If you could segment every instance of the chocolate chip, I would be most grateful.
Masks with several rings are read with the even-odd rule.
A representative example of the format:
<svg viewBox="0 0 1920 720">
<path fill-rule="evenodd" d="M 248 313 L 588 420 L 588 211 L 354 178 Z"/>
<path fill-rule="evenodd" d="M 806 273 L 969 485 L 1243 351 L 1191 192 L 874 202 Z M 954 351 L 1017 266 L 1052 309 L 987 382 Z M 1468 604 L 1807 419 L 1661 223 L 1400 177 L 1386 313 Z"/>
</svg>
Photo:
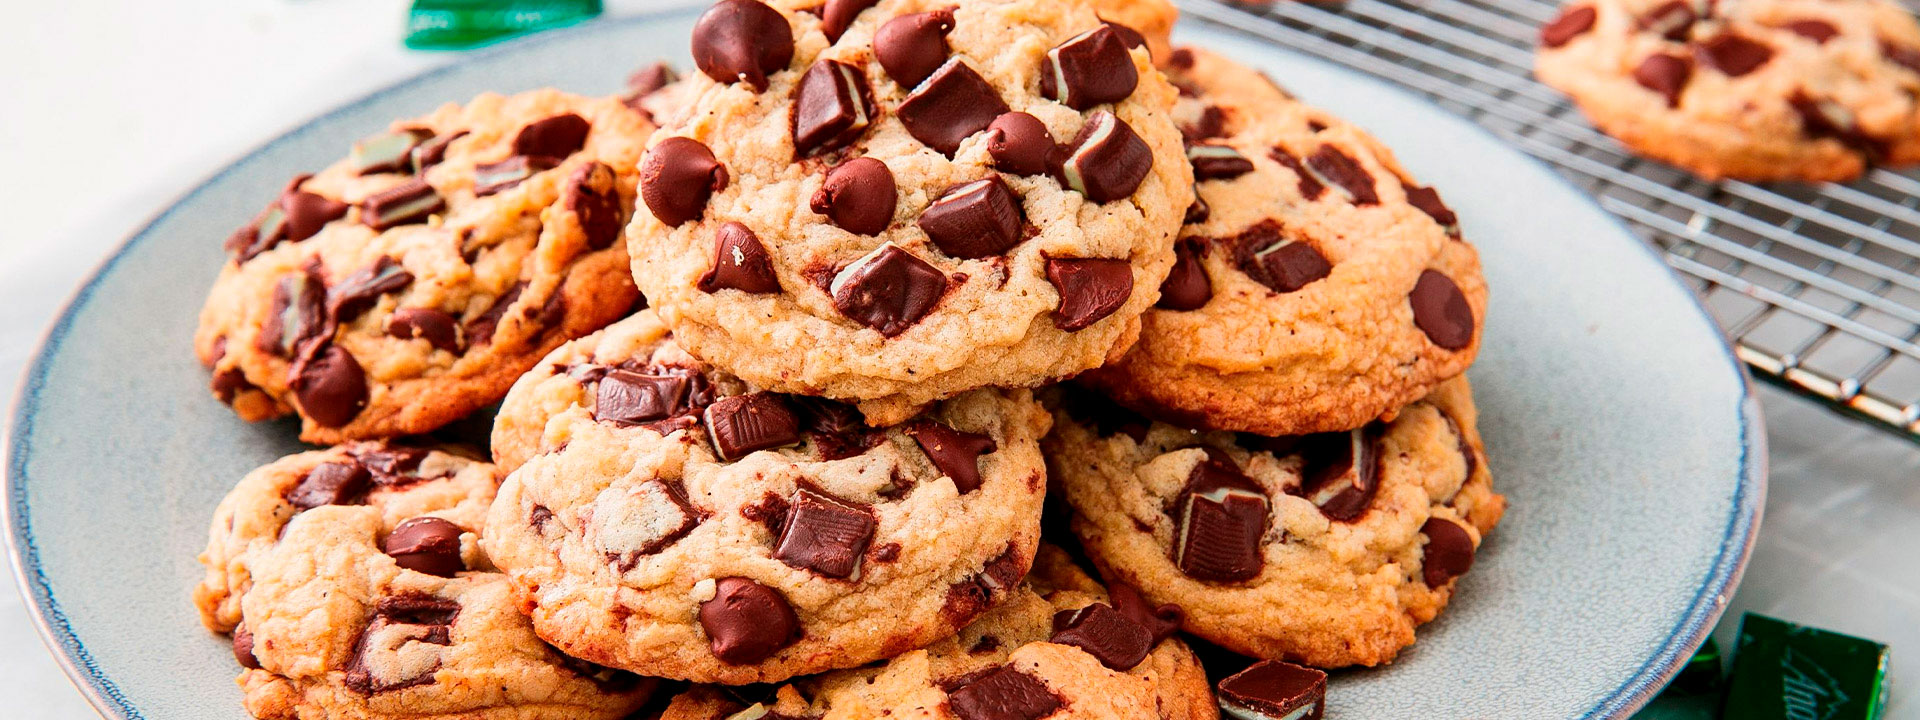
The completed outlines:
<svg viewBox="0 0 1920 720">
<path fill-rule="evenodd" d="M 1677 107 L 1680 96 L 1690 77 L 1692 70 L 1691 64 L 1685 57 L 1656 53 L 1645 58 L 1633 72 L 1633 79 L 1643 87 L 1662 95 L 1669 107 Z"/>
<path fill-rule="evenodd" d="M 430 216 L 445 209 L 446 205 L 443 199 L 431 185 L 416 177 L 383 191 L 372 194 L 361 202 L 361 221 L 376 230 L 383 231 L 400 225 L 426 222 Z"/>
<path fill-rule="evenodd" d="M 1183 217 L 1183 225 L 1194 225 L 1206 222 L 1210 217 L 1210 206 L 1196 193 L 1193 200 L 1185 211 Z"/>
<path fill-rule="evenodd" d="M 830 42 L 836 42 L 861 12 L 876 5 L 879 0 L 826 0 L 821 12 L 821 29 Z"/>
<path fill-rule="evenodd" d="M 890 338 L 901 334 L 932 310 L 947 290 L 948 278 L 935 267 L 893 244 L 889 243 L 844 267 L 833 279 L 828 288 L 836 308 L 844 315 Z"/>
<path fill-rule="evenodd" d="M 1103 24 L 1112 29 L 1118 36 L 1123 44 L 1130 49 L 1138 49 L 1147 48 L 1151 51 L 1145 38 L 1141 33 L 1130 27 L 1120 23 L 1102 18 Z"/>
<path fill-rule="evenodd" d="M 315 194 L 295 189 L 307 178 L 303 176 L 295 179 L 281 195 L 248 225 L 237 231 L 226 243 L 226 249 L 233 254 L 237 263 L 244 263 L 276 246 L 281 242 L 299 242 L 316 234 L 328 223 L 344 216 L 349 208 L 346 204 Z"/>
<path fill-rule="evenodd" d="M 336 322 L 350 322 L 373 306 L 381 296 L 404 289 L 414 281 L 415 277 L 391 257 L 383 256 L 372 265 L 355 272 L 327 291 L 327 309 Z"/>
<path fill-rule="evenodd" d="M 1729 32 L 1698 42 L 1694 47 L 1701 62 L 1718 70 L 1729 77 L 1740 77 L 1752 72 L 1768 62 L 1773 54 L 1772 48 L 1762 43 Z"/>
<path fill-rule="evenodd" d="M 1803 134 L 1812 139 L 1827 138 L 1835 139 L 1864 154 L 1870 159 L 1884 157 L 1889 150 L 1888 143 L 1865 133 L 1859 126 L 1852 111 L 1835 101 L 1810 96 L 1803 90 L 1797 90 L 1787 98 L 1789 106 L 1801 117 Z"/>
<path fill-rule="evenodd" d="M 286 496 L 287 501 L 300 511 L 327 505 L 359 504 L 370 487 L 372 474 L 356 461 L 321 463 L 310 470 Z"/>
<path fill-rule="evenodd" d="M 1184 122 L 1180 123 L 1180 129 L 1185 140 L 1190 143 L 1198 143 L 1207 140 L 1226 136 L 1226 112 L 1215 105 L 1206 105 L 1200 111 L 1199 115 L 1190 123 Z"/>
<path fill-rule="evenodd" d="M 234 628 L 231 639 L 232 647 L 232 652 L 238 664 L 247 669 L 259 669 L 261 666 L 254 652 L 254 638 L 252 633 L 246 625 L 242 624 Z"/>
<path fill-rule="evenodd" d="M 351 422 L 368 401 L 369 393 L 364 370 L 351 353 L 331 343 L 318 342 L 309 344 L 315 349 L 304 352 L 290 370 L 290 385 L 304 415 L 322 427 L 341 427 Z"/>
<path fill-rule="evenodd" d="M 670 64 L 664 61 L 657 61 L 652 64 L 634 71 L 627 78 L 626 89 L 629 105 L 667 87 L 679 79 L 678 74 Z"/>
<path fill-rule="evenodd" d="M 1182 71 L 1191 70 L 1195 63 L 1195 56 L 1190 48 L 1180 47 L 1172 50 L 1167 61 L 1168 67 Z"/>
<path fill-rule="evenodd" d="M 1239 268 L 1251 278 L 1278 293 L 1291 293 L 1328 276 L 1332 268 L 1330 261 L 1308 242 L 1286 237 L 1279 226 L 1271 221 L 1263 221 L 1236 236 Z"/>
<path fill-rule="evenodd" d="M 1213 293 L 1209 277 L 1203 263 L 1203 258 L 1208 254 L 1209 246 L 1202 238 L 1182 238 L 1175 246 L 1176 262 L 1160 289 L 1161 296 L 1155 307 L 1178 311 L 1189 311 L 1201 308 L 1209 302 Z"/>
<path fill-rule="evenodd" d="M 1324 193 L 1325 187 L 1304 165 L 1299 159 L 1283 148 L 1275 147 L 1269 153 L 1270 158 L 1292 171 L 1298 179 L 1297 186 L 1299 193 L 1309 201 L 1316 200 Z"/>
<path fill-rule="evenodd" d="M 1025 220 L 1021 200 L 996 174 L 988 178 L 949 187 L 925 209 L 918 220 L 918 225 L 941 251 L 950 256 L 971 259 L 1000 255 L 1020 243 Z"/>
<path fill-rule="evenodd" d="M 1636 24 L 1640 30 L 1664 37 L 1668 40 L 1677 42 L 1686 40 L 1690 30 L 1697 17 L 1692 5 L 1686 0 L 1670 0 L 1637 17 Z"/>
<path fill-rule="evenodd" d="M 582 148 L 591 130 L 591 123 L 576 113 L 565 113 L 530 123 L 520 130 L 513 141 L 512 150 L 515 155 L 552 158 L 556 161 L 564 159 Z"/>
<path fill-rule="evenodd" d="M 1053 620 L 1055 630 L 1048 642 L 1079 647 L 1110 669 L 1124 672 L 1134 667 L 1146 658 L 1155 641 L 1147 629 L 1139 623 L 1107 604 L 1097 603 L 1074 610 L 1057 612 Z"/>
<path fill-rule="evenodd" d="M 1262 542 L 1269 520 L 1269 498 L 1264 490 L 1241 472 L 1228 455 L 1214 448 L 1205 448 L 1206 456 L 1193 470 L 1178 499 L 1179 514 L 1173 560 L 1183 574 L 1199 580 L 1211 582 L 1236 582 L 1249 580 L 1259 575 L 1264 565 Z"/>
<path fill-rule="evenodd" d="M 792 31 L 785 17 L 773 8 L 755 0 L 722 0 L 703 13 L 697 22 L 692 35 L 692 53 L 696 66 L 713 80 L 723 84 L 745 82 L 758 91 L 767 90 L 769 74 L 785 68 L 792 58 L 794 47 Z"/>
<path fill-rule="evenodd" d="M 1245 717 L 1286 718 L 1301 720 L 1320 720 L 1324 715 L 1325 704 L 1326 672 L 1280 661 L 1264 660 L 1220 681 L 1217 696 L 1224 710 Z"/>
<path fill-rule="evenodd" d="M 358 175 L 394 172 L 405 172 L 411 169 L 412 151 L 419 145 L 433 136 L 432 131 L 421 128 L 403 128 L 363 138 L 353 144 L 348 157 L 348 165 Z"/>
<path fill-rule="evenodd" d="M 961 720 L 1039 720 L 1053 714 L 1062 707 L 1062 701 L 1040 681 L 1007 665 L 1002 665 L 969 678 L 966 683 L 950 690 L 948 694 L 948 705 L 953 714 Z"/>
<path fill-rule="evenodd" d="M 1321 433 L 1299 438 L 1297 448 L 1302 460 L 1299 495 L 1314 503 L 1326 518 L 1339 522 L 1351 522 L 1359 519 L 1369 510 L 1379 486 L 1378 441 L 1383 428 L 1377 423 L 1353 431 Z"/>
<path fill-rule="evenodd" d="M 1134 586 L 1115 580 L 1109 583 L 1109 591 L 1114 608 L 1145 628 L 1149 632 L 1152 643 L 1156 644 L 1172 636 L 1179 630 L 1185 615 L 1179 605 L 1169 603 L 1151 607 Z"/>
<path fill-rule="evenodd" d="M 583 164 L 569 176 L 562 193 L 564 208 L 574 214 L 589 249 L 597 251 L 610 247 L 619 237 L 626 220 L 613 169 L 597 161 Z"/>
<path fill-rule="evenodd" d="M 264 352 L 285 358 L 293 358 L 303 343 L 327 333 L 326 289 L 320 277 L 309 269 L 282 276 L 276 285 L 269 312 L 256 338 L 255 346 Z"/>
<path fill-rule="evenodd" d="M 859 562 L 873 536 L 877 524 L 871 508 L 804 487 L 797 491 L 790 502 L 773 557 L 792 567 L 810 570 L 824 576 L 843 579 L 852 577 L 858 569 Z"/>
<path fill-rule="evenodd" d="M 749 293 L 777 293 L 780 288 L 770 257 L 755 233 L 743 224 L 730 221 L 721 226 L 715 235 L 714 266 L 697 281 L 697 287 L 704 292 L 712 293 L 724 289 L 733 289 Z"/>
<path fill-rule="evenodd" d="M 471 345 L 485 345 L 490 343 L 500 323 L 525 289 L 525 281 L 517 283 L 504 294 L 495 298 L 486 310 L 466 324 L 465 333 Z"/>
<path fill-rule="evenodd" d="M 449 646 L 452 641 L 452 626 L 460 609 L 457 602 L 417 595 L 382 598 L 376 606 L 374 617 L 356 642 L 346 669 L 344 684 L 352 691 L 366 695 L 433 683 L 440 664 L 440 651 L 428 651 L 426 645 Z"/>
<path fill-rule="evenodd" d="M 1022 558 L 1010 544 L 1003 552 L 985 564 L 980 572 L 950 586 L 941 614 L 957 625 L 963 625 L 992 607 L 1021 581 L 1031 564 L 1031 559 Z"/>
<path fill-rule="evenodd" d="M 876 235 L 884 231 L 890 224 L 897 205 L 897 195 L 894 177 L 885 163 L 868 156 L 847 161 L 826 172 L 821 188 L 810 198 L 810 207 L 814 212 L 828 217 L 835 225 L 855 234 Z"/>
<path fill-rule="evenodd" d="M 896 108 L 896 114 L 911 136 L 950 158 L 965 139 L 989 126 L 994 119 L 1010 110 L 991 85 L 959 58 L 951 58 L 943 64 L 913 90 Z"/>
<path fill-rule="evenodd" d="M 918 85 L 942 65 L 948 57 L 948 49 L 945 37 L 954 27 L 954 15 L 952 9 L 938 9 L 933 11 L 903 15 L 888 21 L 875 32 L 873 43 L 875 56 L 882 67 L 901 87 L 911 89 Z"/>
<path fill-rule="evenodd" d="M 1914 73 L 1920 73 L 1920 48 L 1902 45 L 1885 39 L 1880 39 L 1879 44 L 1882 55 L 1885 59 Z"/>
<path fill-rule="evenodd" d="M 431 575 L 450 578 L 467 568 L 461 556 L 461 536 L 465 531 L 457 525 L 441 518 L 423 516 L 401 521 L 388 536 L 383 545 L 384 552 L 393 558 L 399 567 Z"/>
<path fill-rule="evenodd" d="M 1409 296 L 1415 323 L 1434 344 L 1449 350 L 1465 349 L 1474 339 L 1475 321 L 1471 307 L 1457 285 L 1446 275 L 1434 270 L 1423 270 Z"/>
<path fill-rule="evenodd" d="M 477 197 L 489 196 L 512 188 L 539 173 L 556 167 L 561 163 L 557 158 L 541 156 L 515 155 L 501 162 L 476 166 L 474 170 L 474 192 Z"/>
<path fill-rule="evenodd" d="M 644 203 L 662 223 L 671 227 L 699 218 L 704 212 L 711 195 L 725 189 L 728 183 L 728 172 L 707 146 L 692 138 L 668 137 L 647 150 L 639 166 L 640 194 Z M 727 0 L 757 4 L 749 0 Z"/>
<path fill-rule="evenodd" d="M 1591 30 L 1595 24 L 1598 14 L 1593 6 L 1583 5 L 1565 11 L 1542 27 L 1540 34 L 1540 43 L 1548 48 L 1559 48 L 1581 35 Z"/>
<path fill-rule="evenodd" d="M 1430 517 L 1422 526 L 1421 533 L 1429 539 L 1423 550 L 1422 569 L 1424 583 L 1431 588 L 1439 588 L 1454 578 L 1464 574 L 1471 568 L 1474 559 L 1475 549 L 1471 537 L 1465 529 L 1455 522 L 1436 517 Z"/>
<path fill-rule="evenodd" d="M 468 131 L 463 130 L 434 137 L 414 147 L 410 155 L 411 166 L 414 174 L 419 175 L 444 161 L 447 150 L 452 142 L 469 134 Z"/>
<path fill-rule="evenodd" d="M 1460 233 L 1457 216 L 1444 204 L 1437 191 L 1432 188 L 1408 184 L 1404 186 L 1406 197 L 1409 203 L 1435 220 L 1452 238 L 1459 239 Z"/>
<path fill-rule="evenodd" d="M 1196 181 L 1233 179 L 1250 172 L 1254 169 L 1253 163 L 1232 147 L 1223 145 L 1199 144 L 1187 147 L 1186 155 L 1193 169 Z"/>
<path fill-rule="evenodd" d="M 1124 122 L 1106 110 L 1099 110 L 1090 114 L 1072 141 L 1059 171 L 1062 183 L 1096 203 L 1104 203 L 1129 197 L 1145 178 L 1152 166 L 1151 148 Z"/>
<path fill-rule="evenodd" d="M 736 460 L 752 452 L 799 443 L 798 419 L 779 396 L 762 392 L 723 398 L 707 407 L 704 414 L 705 424 L 718 458 L 725 461 Z"/>
<path fill-rule="evenodd" d="M 636 425 L 666 418 L 684 412 L 690 384 L 686 377 L 672 374 L 647 374 L 613 368 L 598 383 L 593 414 L 595 420 L 626 425 Z"/>
<path fill-rule="evenodd" d="M 848 146 L 875 120 L 875 110 L 870 87 L 862 70 L 846 63 L 823 59 L 814 63 L 802 77 L 796 89 L 792 104 L 790 129 L 796 157 L 807 157 Z"/>
<path fill-rule="evenodd" d="M 709 647 L 714 656 L 726 664 L 740 665 L 759 663 L 792 644 L 801 635 L 799 620 L 785 597 L 778 591 L 743 577 L 728 577 L 715 580 L 715 597 L 699 604 L 699 621 L 709 637 Z"/>
<path fill-rule="evenodd" d="M 1838 35 L 1838 29 L 1832 24 L 1822 20 L 1812 19 L 1802 19 L 1789 22 L 1781 26 L 1789 31 L 1811 40 L 1817 44 L 1824 44 L 1829 40 Z"/>
<path fill-rule="evenodd" d="M 1132 268 L 1126 260 L 1098 258 L 1047 258 L 1045 268 L 1047 277 L 1061 297 L 1053 316 L 1054 325 L 1059 329 L 1070 332 L 1081 330 L 1106 317 L 1122 307 L 1131 296 L 1133 285 Z"/>
<path fill-rule="evenodd" d="M 214 373 L 210 382 L 210 389 L 219 401 L 225 404 L 232 405 L 236 396 L 240 393 L 258 391 L 257 387 L 247 380 L 243 370 L 237 367 L 231 367 Z"/>
<path fill-rule="evenodd" d="M 1357 205 L 1364 206 L 1378 204 L 1378 198 L 1374 186 L 1374 178 L 1358 161 L 1334 145 L 1323 145 L 1305 160 L 1306 165 L 1321 180 L 1344 190 L 1350 201 Z"/>
<path fill-rule="evenodd" d="M 988 126 L 985 138 L 987 150 L 995 168 L 1003 172 L 1028 176 L 1045 174 L 1052 165 L 1056 148 L 1055 142 L 1044 124 L 1034 116 L 1021 112 L 1009 112 L 996 117 Z"/>
<path fill-rule="evenodd" d="M 1049 50 L 1040 71 L 1042 95 L 1077 110 L 1086 110 L 1102 104 L 1118 102 L 1129 96 L 1137 86 L 1138 74 L 1127 46 L 1121 35 L 1109 26 L 1103 26 L 1084 32 Z"/>
<path fill-rule="evenodd" d="M 980 456 L 998 451 L 996 442 L 989 435 L 960 431 L 932 420 L 921 420 L 911 424 L 905 429 L 940 472 L 951 480 L 962 495 L 978 489 L 982 483 L 979 465 Z"/>
</svg>

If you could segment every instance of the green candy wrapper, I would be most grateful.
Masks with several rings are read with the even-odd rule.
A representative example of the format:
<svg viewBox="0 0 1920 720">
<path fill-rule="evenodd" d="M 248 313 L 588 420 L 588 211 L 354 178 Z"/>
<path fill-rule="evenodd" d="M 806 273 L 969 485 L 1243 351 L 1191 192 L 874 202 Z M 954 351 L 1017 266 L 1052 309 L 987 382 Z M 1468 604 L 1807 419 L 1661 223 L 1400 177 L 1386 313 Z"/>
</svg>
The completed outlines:
<svg viewBox="0 0 1920 720">
<path fill-rule="evenodd" d="M 602 11 L 601 0 L 414 0 L 409 13 L 405 44 L 408 48 L 440 50 L 469 48 L 517 35 L 567 25 L 599 15 Z"/>
<path fill-rule="evenodd" d="M 1889 656 L 1888 646 L 1859 638 L 1793 624 L 1750 613 L 1744 616 L 1722 717 L 1749 720 L 1875 720 L 1882 718 L 1886 700 L 1886 669 Z"/>
<path fill-rule="evenodd" d="M 1635 716 L 1635 720 L 1716 720 L 1719 716 L 1724 681 L 1721 656 L 1716 643 L 1709 638 L 1662 692 Z"/>
</svg>

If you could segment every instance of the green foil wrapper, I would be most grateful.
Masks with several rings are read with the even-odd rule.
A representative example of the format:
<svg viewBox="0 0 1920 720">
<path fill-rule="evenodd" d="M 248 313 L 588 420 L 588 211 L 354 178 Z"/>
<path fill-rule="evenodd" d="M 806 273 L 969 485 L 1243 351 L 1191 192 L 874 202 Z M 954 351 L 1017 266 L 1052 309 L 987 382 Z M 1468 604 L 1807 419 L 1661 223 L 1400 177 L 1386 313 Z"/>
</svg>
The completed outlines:
<svg viewBox="0 0 1920 720">
<path fill-rule="evenodd" d="M 404 45 L 416 49 L 443 50 L 467 49 L 521 34 L 572 24 L 599 15 L 602 11 L 601 0 L 414 0 L 409 13 Z"/>
<path fill-rule="evenodd" d="M 1882 719 L 1886 700 L 1886 673 L 1889 651 L 1886 645 L 1859 638 L 1793 624 L 1750 613 L 1743 618 L 1722 717 L 1744 720 L 1874 720 Z"/>
<path fill-rule="evenodd" d="M 1719 717 L 1724 680 L 1721 656 L 1717 644 L 1709 638 L 1662 692 L 1635 716 L 1635 720 L 1715 720 Z"/>
</svg>

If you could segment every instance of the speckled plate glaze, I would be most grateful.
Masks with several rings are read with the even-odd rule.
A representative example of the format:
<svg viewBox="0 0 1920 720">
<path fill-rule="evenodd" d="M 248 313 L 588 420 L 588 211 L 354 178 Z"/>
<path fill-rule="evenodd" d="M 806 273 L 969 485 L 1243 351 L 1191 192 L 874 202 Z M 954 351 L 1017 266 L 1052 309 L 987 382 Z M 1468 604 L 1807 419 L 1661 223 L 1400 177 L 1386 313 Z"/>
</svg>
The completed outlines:
<svg viewBox="0 0 1920 720">
<path fill-rule="evenodd" d="M 1616 718 L 1642 705 L 1709 632 L 1739 578 L 1763 505 L 1765 457 L 1756 401 L 1715 327 L 1658 259 L 1571 185 L 1472 125 L 1368 77 L 1189 19 L 1180 38 L 1255 64 L 1301 96 L 1376 132 L 1422 180 L 1440 186 L 1482 252 L 1493 297 L 1480 361 L 1472 372 L 1491 464 L 1513 508 L 1484 548 L 1453 606 L 1392 667 L 1337 674 L 1330 693 L 1330 718 Z M 247 470 L 298 448 L 292 422 L 246 425 L 212 399 L 189 347 L 198 307 L 222 260 L 221 242 L 297 172 L 322 168 L 368 131 L 484 90 L 519 91 L 548 84 L 583 92 L 613 92 L 629 69 L 667 50 L 681 63 L 695 10 L 680 10 L 560 31 L 503 47 L 381 92 L 299 127 L 195 188 L 126 243 L 78 293 L 56 323 L 26 376 L 7 438 L 5 519 L 18 579 L 51 649 L 102 714 L 114 718 L 244 718 L 226 643 L 202 629 L 188 600 L 209 518 L 218 499 Z"/>
</svg>

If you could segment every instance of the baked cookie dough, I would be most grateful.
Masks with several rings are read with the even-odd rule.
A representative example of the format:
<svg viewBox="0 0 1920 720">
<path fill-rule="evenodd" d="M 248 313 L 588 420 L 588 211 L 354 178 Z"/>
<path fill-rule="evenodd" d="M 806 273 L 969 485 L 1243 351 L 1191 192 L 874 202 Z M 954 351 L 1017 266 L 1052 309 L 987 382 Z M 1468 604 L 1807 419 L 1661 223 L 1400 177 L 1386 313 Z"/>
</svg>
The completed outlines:
<svg viewBox="0 0 1920 720">
<path fill-rule="evenodd" d="M 653 125 L 616 98 L 590 99 L 542 89 L 513 96 L 483 94 L 464 106 L 450 105 L 357 142 L 348 158 L 315 175 L 296 178 L 266 210 L 227 241 L 230 255 L 206 301 L 194 342 L 200 360 L 213 370 L 212 391 L 246 420 L 258 420 L 298 411 L 303 441 L 326 443 L 428 432 L 493 402 L 544 352 L 625 315 L 637 300 L 619 233 L 634 206 L 634 164 Z"/>
<path fill-rule="evenodd" d="M 1505 499 L 1492 491 L 1467 381 L 1463 376 L 1442 384 L 1387 422 L 1375 422 L 1349 432 L 1277 438 L 1222 432 L 1197 432 L 1135 416 L 1084 390 L 1062 396 L 1053 433 L 1043 443 L 1050 473 L 1074 511 L 1073 529 L 1108 580 L 1137 587 L 1148 602 L 1180 605 L 1186 631 L 1241 654 L 1329 668 L 1386 663 L 1415 639 L 1415 626 L 1433 620 L 1453 596 L 1457 577 L 1470 569 L 1476 549 L 1504 512 Z"/>
<path fill-rule="evenodd" d="M 1680 166 L 1706 179 L 1846 181 L 1856 177 L 1872 164 L 1903 165 L 1920 161 L 1920 26 L 1908 10 L 1885 0 L 1576 0 L 1542 28 L 1534 73 L 1543 82 L 1568 94 L 1595 125 L 1639 153 Z"/>
<path fill-rule="evenodd" d="M 740 688 L 696 687 L 672 700 L 660 720 L 697 720 L 763 718 L 818 718 L 822 720 L 872 720 L 901 717 L 970 720 L 1213 720 L 1219 716 L 1207 679 L 1196 657 L 1172 632 L 1164 617 L 1127 614 L 1145 608 L 1118 602 L 1050 545 L 1042 547 L 1032 574 L 1005 604 L 985 615 L 953 637 L 874 666 L 805 678 L 777 687 Z"/>
<path fill-rule="evenodd" d="M 843 0 L 836 2 L 723 0 L 702 16 L 692 40 L 699 86 L 685 118 L 656 135 L 640 165 L 642 206 L 627 230 L 635 277 L 688 351 L 766 389 L 849 400 L 880 426 L 904 421 L 924 404 L 981 386 L 1037 386 L 1103 364 L 1131 345 L 1172 261 L 1171 244 L 1190 197 L 1190 176 L 1169 111 L 1175 92 L 1152 67 L 1140 36 L 1102 23 L 1091 4 L 1047 0 L 984 0 L 956 5 L 938 0 Z"/>
<path fill-rule="evenodd" d="M 498 416 L 496 438 L 504 454 L 517 462 L 492 508 L 484 541 L 490 555 L 514 580 L 541 636 L 574 656 L 651 675 L 700 682 L 746 684 L 860 665 L 938 641 L 1005 599 L 1034 560 L 1045 477 L 1037 443 L 1051 419 L 1026 390 L 982 390 L 961 394 L 902 425 L 872 428 L 851 405 L 764 391 L 692 358 L 652 310 L 643 312 L 559 349 L 514 387 Z"/>
<path fill-rule="evenodd" d="M 1476 356 L 1487 297 L 1476 250 L 1459 238 L 1457 220 L 1432 189 L 1416 184 L 1374 137 L 1341 120 L 1295 100 L 1259 73 L 1208 51 L 1184 47 L 1173 52 L 1165 72 L 1182 91 L 1176 115 L 1188 139 L 1197 192 L 1176 248 L 1177 259 L 1156 307 L 1145 314 L 1140 341 L 1119 362 L 1081 376 L 1081 380 L 1144 414 L 1189 427 L 1284 435 L 1347 430 L 1388 415 L 1465 370 Z"/>
<path fill-rule="evenodd" d="M 508 580 L 492 569 L 477 543 L 479 530 L 497 478 L 491 465 L 445 450 L 358 443 L 289 456 L 252 472 L 223 500 L 215 516 L 208 548 L 201 558 L 208 571 L 194 598 L 209 629 L 231 633 L 247 711 L 266 720 L 363 718 L 493 720 L 619 718 L 648 702 L 656 682 L 565 657 L 541 641 L 519 609 Z"/>
</svg>

